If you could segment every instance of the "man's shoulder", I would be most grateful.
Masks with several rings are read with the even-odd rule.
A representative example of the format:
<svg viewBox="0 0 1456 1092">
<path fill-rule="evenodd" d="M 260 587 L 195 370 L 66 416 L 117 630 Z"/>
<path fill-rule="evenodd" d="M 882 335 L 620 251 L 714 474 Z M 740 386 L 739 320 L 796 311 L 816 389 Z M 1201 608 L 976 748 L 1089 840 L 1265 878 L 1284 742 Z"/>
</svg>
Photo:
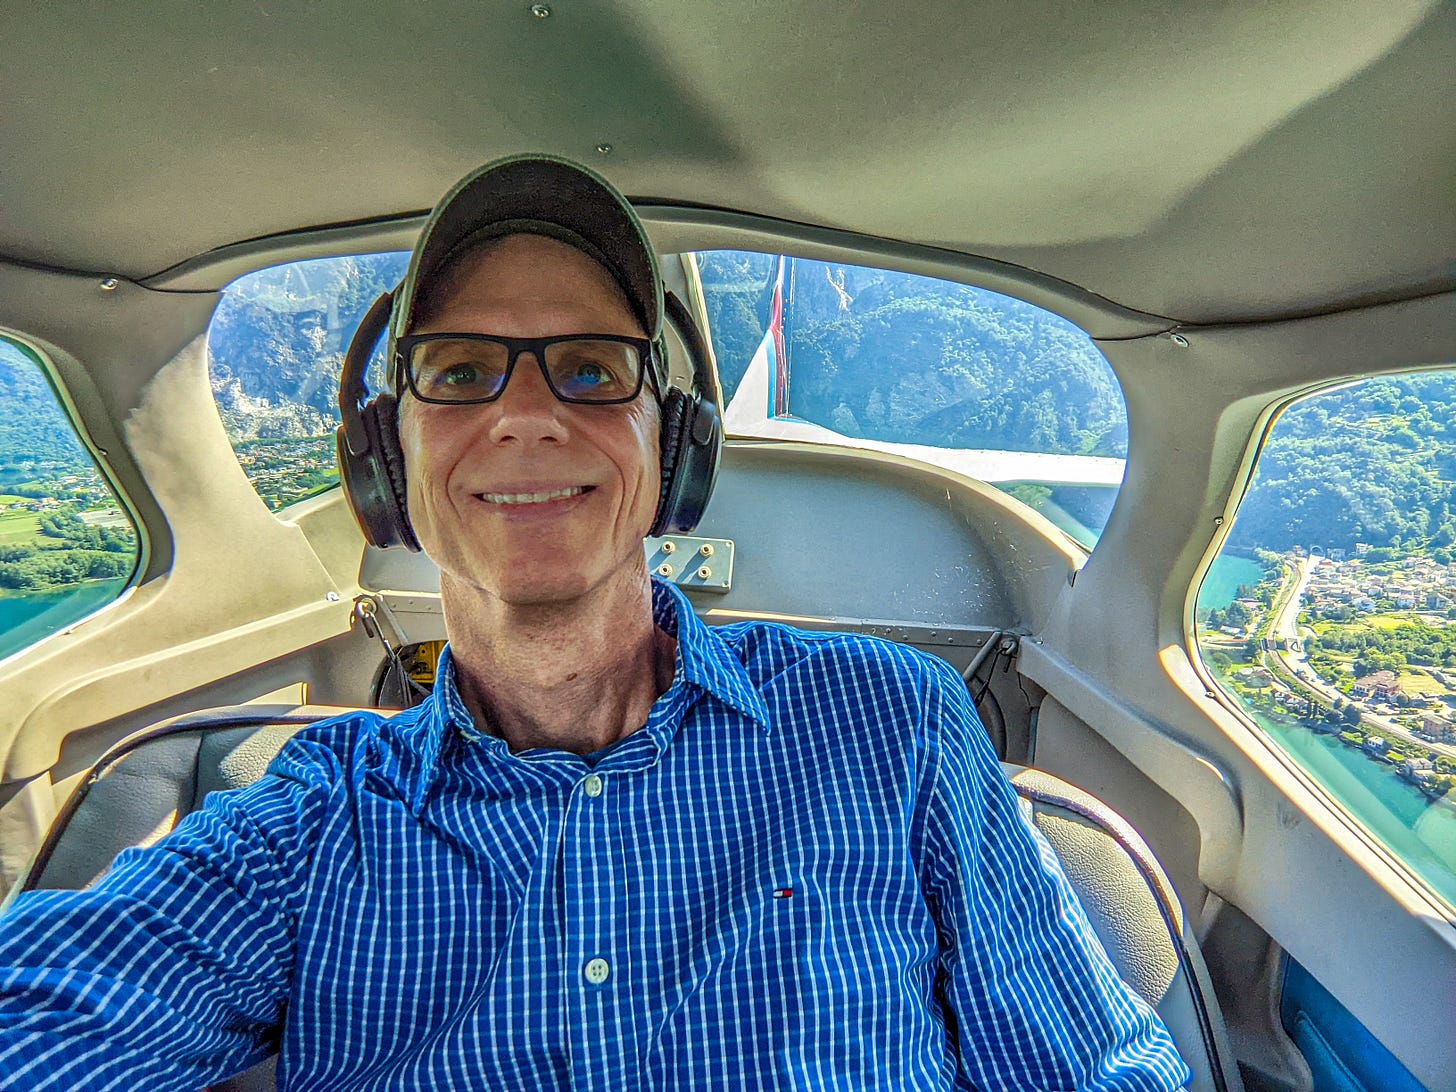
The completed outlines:
<svg viewBox="0 0 1456 1092">
<path fill-rule="evenodd" d="M 374 764 L 381 752 L 396 748 L 420 730 L 420 722 L 425 710 L 418 706 L 402 711 L 362 708 L 342 712 L 303 726 L 285 742 L 269 766 L 269 773 L 295 777 L 311 773 L 310 781 L 321 776 L 333 780 Z"/>
</svg>

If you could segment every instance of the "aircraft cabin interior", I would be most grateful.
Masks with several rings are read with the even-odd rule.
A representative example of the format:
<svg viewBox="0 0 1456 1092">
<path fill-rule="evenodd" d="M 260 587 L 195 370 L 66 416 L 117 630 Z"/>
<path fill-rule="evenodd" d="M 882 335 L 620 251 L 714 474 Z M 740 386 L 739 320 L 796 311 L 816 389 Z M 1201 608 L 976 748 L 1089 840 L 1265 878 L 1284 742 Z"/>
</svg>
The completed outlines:
<svg viewBox="0 0 1456 1092">
<path fill-rule="evenodd" d="M 333 464 L 341 358 L 370 303 L 397 282 L 429 208 L 468 169 L 515 151 L 548 151 L 592 166 L 627 194 L 647 227 L 670 289 L 702 333 L 727 436 L 713 496 L 697 529 L 645 542 L 648 570 L 679 587 L 709 625 L 754 618 L 905 642 L 960 671 L 1028 815 L 1057 850 L 1118 970 L 1165 1018 L 1201 1092 L 1434 1092 L 1456 1088 L 1456 124 L 1456 7 L 1433 0 L 1175 3 L 674 5 L 661 0 L 183 5 L 27 5 L 0 14 L 7 54 L 0 202 L 0 896 L 93 884 L 122 848 L 156 842 L 210 793 L 252 782 L 293 732 L 339 710 L 413 705 L 430 688 L 445 633 L 438 570 L 423 553 L 366 546 Z M 670 330 L 674 377 L 692 383 L 692 331 Z M 273 1088 L 267 1067 L 228 1087 Z"/>
</svg>

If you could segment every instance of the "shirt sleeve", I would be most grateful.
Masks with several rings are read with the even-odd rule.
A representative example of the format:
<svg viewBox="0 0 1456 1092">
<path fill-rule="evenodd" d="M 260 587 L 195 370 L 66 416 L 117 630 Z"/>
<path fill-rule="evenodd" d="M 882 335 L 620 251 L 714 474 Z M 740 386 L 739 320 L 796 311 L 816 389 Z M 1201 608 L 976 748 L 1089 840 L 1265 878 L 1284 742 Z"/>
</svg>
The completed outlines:
<svg viewBox="0 0 1456 1092">
<path fill-rule="evenodd" d="M 191 1091 L 249 1067 L 273 1052 L 291 977 L 294 923 L 310 856 L 308 835 L 336 777 L 326 751 L 294 741 L 287 745 L 262 779 L 247 788 L 208 795 L 204 805 L 152 848 L 124 850 L 104 877 L 88 890 L 31 892 L 19 896 L 0 919 L 0 1072 L 32 1092 Z"/>
<path fill-rule="evenodd" d="M 1025 817 L 971 705 L 963 682 L 946 664 L 927 663 L 922 724 L 922 772 L 917 799 L 917 866 L 940 939 L 937 994 L 957 1068 L 957 1087 L 969 1089 L 1075 1089 L 1079 1092 L 1170 1092 L 1183 1086 L 1190 1076 L 1164 1026 L 1148 1005 L 1120 979 L 1094 932 L 1051 846 Z"/>
</svg>

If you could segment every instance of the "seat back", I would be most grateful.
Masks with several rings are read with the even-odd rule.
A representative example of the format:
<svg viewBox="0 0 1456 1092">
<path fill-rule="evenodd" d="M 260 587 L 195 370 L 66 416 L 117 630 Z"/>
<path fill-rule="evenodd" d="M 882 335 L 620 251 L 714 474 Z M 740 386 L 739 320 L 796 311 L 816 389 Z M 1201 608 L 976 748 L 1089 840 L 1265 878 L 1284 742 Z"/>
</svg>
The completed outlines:
<svg viewBox="0 0 1456 1092">
<path fill-rule="evenodd" d="M 258 779 L 286 740 L 303 726 L 349 710 L 324 706 L 242 705 L 214 709 L 175 718 L 123 739 L 99 760 L 63 807 L 25 873 L 18 879 L 14 892 L 49 889 L 82 889 L 96 882 L 123 848 L 151 845 L 172 830 L 183 817 L 199 806 L 209 791 L 244 786 Z"/>
<path fill-rule="evenodd" d="M 1160 1015 L 1193 1075 L 1189 1092 L 1243 1092 L 1243 1086 L 1201 953 L 1189 927 L 1173 886 L 1142 838 L 1116 812 L 1092 795 L 1046 772 L 1002 763 L 1030 818 L 1052 845 L 1093 926 L 1119 973 Z"/>
</svg>

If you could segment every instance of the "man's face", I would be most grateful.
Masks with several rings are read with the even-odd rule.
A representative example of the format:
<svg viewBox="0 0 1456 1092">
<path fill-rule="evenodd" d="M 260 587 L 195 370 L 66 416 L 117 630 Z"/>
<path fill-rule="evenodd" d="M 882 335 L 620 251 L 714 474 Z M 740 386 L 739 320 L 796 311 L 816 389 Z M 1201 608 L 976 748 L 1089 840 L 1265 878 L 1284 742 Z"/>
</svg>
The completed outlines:
<svg viewBox="0 0 1456 1092">
<path fill-rule="evenodd" d="M 400 437 L 406 463 L 409 517 L 423 549 L 450 579 L 518 605 L 560 602 L 579 597 L 625 569 L 643 567 L 642 539 L 650 528 L 659 497 L 659 408 L 647 384 L 636 401 L 617 405 L 562 404 L 551 392 L 532 353 L 521 355 L 500 398 L 481 405 L 424 404 L 404 391 L 400 405 Z M 516 235 L 460 260 L 438 282 L 413 333 L 483 333 L 522 338 L 588 333 L 645 335 L 620 288 L 601 265 L 563 242 L 531 235 Z"/>
</svg>

